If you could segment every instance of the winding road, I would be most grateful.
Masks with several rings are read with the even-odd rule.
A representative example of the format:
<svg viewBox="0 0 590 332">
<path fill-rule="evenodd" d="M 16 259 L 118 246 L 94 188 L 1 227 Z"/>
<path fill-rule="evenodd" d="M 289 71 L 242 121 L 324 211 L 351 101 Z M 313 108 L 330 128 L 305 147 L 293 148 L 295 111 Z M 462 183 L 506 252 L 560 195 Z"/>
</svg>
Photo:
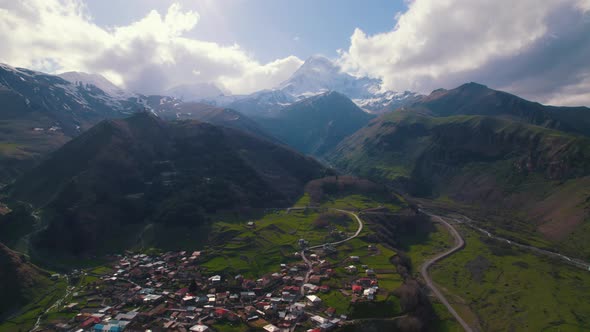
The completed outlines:
<svg viewBox="0 0 590 332">
<path fill-rule="evenodd" d="M 351 240 L 355 238 L 360 234 L 363 229 L 364 225 L 362 221 L 357 214 L 353 212 L 341 209 L 329 208 L 328 210 L 336 211 L 348 214 L 355 218 L 359 226 L 356 232 L 351 236 L 343 240 L 339 241 L 326 243 L 302 249 L 300 253 L 301 257 L 308 267 L 308 270 L 305 275 L 304 284 L 308 282 L 313 270 L 312 263 L 305 255 L 305 251 L 309 250 L 323 247 L 327 245 L 337 245 Z M 292 210 L 303 209 L 305 208 L 294 207 L 296 208 L 289 208 L 288 211 Z M 305 295 L 304 287 L 301 287 L 301 296 Z"/>
<path fill-rule="evenodd" d="M 432 280 L 427 270 L 435 263 L 445 258 L 462 249 L 465 245 L 465 241 L 455 228 L 450 224 L 438 216 L 430 214 L 422 210 L 422 212 L 428 215 L 432 218 L 446 227 L 453 237 L 455 241 L 455 245 L 447 251 L 443 252 L 428 260 L 420 267 L 420 272 L 427 285 L 433 292 L 463 328 L 466 332 L 473 332 L 472 328 L 466 323 L 448 301 Z"/>
</svg>

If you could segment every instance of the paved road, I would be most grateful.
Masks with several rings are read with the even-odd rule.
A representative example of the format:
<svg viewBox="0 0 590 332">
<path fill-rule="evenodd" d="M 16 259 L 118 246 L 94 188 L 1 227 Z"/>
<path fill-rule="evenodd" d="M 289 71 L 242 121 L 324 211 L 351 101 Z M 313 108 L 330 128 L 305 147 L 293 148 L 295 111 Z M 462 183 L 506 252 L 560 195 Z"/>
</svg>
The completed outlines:
<svg viewBox="0 0 590 332">
<path fill-rule="evenodd" d="M 466 323 L 451 305 L 434 283 L 428 273 L 428 269 L 435 263 L 445 258 L 462 249 L 465 244 L 464 240 L 454 227 L 440 217 L 435 215 L 430 214 L 424 211 L 422 211 L 448 228 L 455 241 L 455 246 L 445 252 L 441 253 L 425 262 L 421 267 L 420 272 L 424 279 L 427 285 L 439 299 L 441 302 L 455 318 L 466 332 L 473 332 L 472 328 Z"/>
<path fill-rule="evenodd" d="M 351 215 L 357 222 L 359 226 L 356 232 L 351 236 L 343 240 L 334 242 L 327 243 L 306 248 L 306 250 L 314 249 L 322 247 L 326 245 L 337 245 L 351 240 L 355 238 L 360 234 L 363 229 L 364 225 L 362 221 L 358 215 L 350 211 L 339 209 L 330 208 L 329 210 L 337 211 Z"/>
<path fill-rule="evenodd" d="M 339 209 L 331 208 L 327 210 L 337 211 L 351 215 L 355 218 L 359 226 L 356 232 L 351 236 L 341 241 L 331 242 L 310 247 L 303 249 L 300 253 L 302 258 L 308 267 L 308 271 L 307 271 L 305 276 L 304 283 L 308 283 L 310 276 L 312 272 L 312 262 L 305 256 L 305 251 L 308 250 L 324 247 L 326 245 L 337 245 L 351 240 L 355 238 L 360 234 L 363 229 L 364 225 L 362 221 L 357 214 L 350 211 Z M 304 209 L 304 208 L 295 207 L 287 210 L 295 210 Z M 305 295 L 304 287 L 301 287 L 301 296 Z"/>
</svg>

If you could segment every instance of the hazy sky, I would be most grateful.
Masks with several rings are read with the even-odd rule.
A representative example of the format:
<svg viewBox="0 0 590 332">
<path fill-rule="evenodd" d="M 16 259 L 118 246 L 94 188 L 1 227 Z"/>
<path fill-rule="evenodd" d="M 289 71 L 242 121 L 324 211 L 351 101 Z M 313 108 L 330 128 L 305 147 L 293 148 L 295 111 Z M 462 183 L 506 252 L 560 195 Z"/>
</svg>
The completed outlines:
<svg viewBox="0 0 590 332">
<path fill-rule="evenodd" d="M 383 79 L 385 89 L 414 91 L 425 93 L 437 88 L 452 88 L 466 82 L 475 81 L 545 103 L 572 105 L 590 105 L 590 0 L 362 0 L 177 0 L 0 0 L 0 62 L 55 73 L 74 70 L 101 74 L 117 84 L 131 90 L 146 93 L 157 93 L 176 85 L 197 82 L 213 82 L 224 86 L 235 93 L 248 93 L 261 89 L 274 87 L 287 78 L 312 54 L 322 54 L 331 58 L 349 73 Z"/>
</svg>

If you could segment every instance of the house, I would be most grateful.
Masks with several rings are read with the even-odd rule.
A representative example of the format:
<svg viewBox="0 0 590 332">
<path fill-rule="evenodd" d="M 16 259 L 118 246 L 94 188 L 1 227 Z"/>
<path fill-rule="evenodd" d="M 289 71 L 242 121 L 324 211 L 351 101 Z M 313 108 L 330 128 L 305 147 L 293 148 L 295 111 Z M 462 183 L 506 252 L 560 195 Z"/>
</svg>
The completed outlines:
<svg viewBox="0 0 590 332">
<path fill-rule="evenodd" d="M 256 293 L 251 291 L 247 292 L 241 292 L 240 294 L 240 298 L 243 300 L 252 300 L 256 298 Z"/>
<path fill-rule="evenodd" d="M 303 288 L 308 290 L 308 292 L 313 293 L 317 292 L 319 288 L 318 286 L 311 284 L 308 283 L 303 285 Z"/>
<path fill-rule="evenodd" d="M 199 325 L 192 326 L 190 329 L 190 331 L 195 332 L 205 332 L 210 331 L 209 327 L 208 326 L 199 324 Z"/>
<path fill-rule="evenodd" d="M 319 275 L 312 275 L 309 280 L 311 282 L 309 283 L 315 284 L 319 284 L 321 281 L 321 276 Z"/>
<path fill-rule="evenodd" d="M 352 265 L 348 266 L 344 269 L 349 273 L 352 274 L 357 273 L 358 270 L 356 266 Z"/>
<path fill-rule="evenodd" d="M 125 321 L 112 320 L 105 324 L 98 324 L 94 325 L 93 330 L 95 332 L 122 332 L 125 328 L 129 322 Z"/>
<path fill-rule="evenodd" d="M 366 288 L 371 286 L 374 284 L 374 280 L 373 280 L 369 278 L 365 277 L 357 280 L 356 283 Z"/>
<path fill-rule="evenodd" d="M 329 323 L 329 320 L 323 317 L 316 315 L 315 315 L 310 318 L 311 320 L 312 321 L 320 325 L 323 324 Z"/>
<path fill-rule="evenodd" d="M 216 310 L 215 308 L 214 314 L 216 317 L 221 318 L 225 317 L 228 313 L 229 311 L 227 309 L 223 308 L 217 308 Z"/>
<path fill-rule="evenodd" d="M 281 329 L 276 326 L 271 324 L 269 324 L 265 326 L 262 328 L 266 331 L 271 332 L 279 332 L 280 330 Z"/>
<path fill-rule="evenodd" d="M 329 307 L 325 312 L 329 317 L 333 317 L 336 311 L 337 310 L 333 307 Z"/>
<path fill-rule="evenodd" d="M 352 286 L 352 292 L 355 293 L 361 293 L 363 291 L 363 287 L 360 285 L 356 285 L 356 284 Z"/>
<path fill-rule="evenodd" d="M 121 320 L 132 321 L 138 314 L 139 313 L 135 311 L 131 311 L 127 313 L 122 313 L 118 314 L 115 318 L 117 320 Z"/>
<path fill-rule="evenodd" d="M 378 291 L 374 288 L 368 288 L 363 291 L 363 296 L 367 297 L 368 300 L 374 300 L 375 296 L 375 293 Z"/>
<path fill-rule="evenodd" d="M 87 319 L 80 325 L 80 327 L 85 329 L 98 323 L 102 320 L 101 319 L 97 317 L 91 317 Z"/>
<path fill-rule="evenodd" d="M 314 305 L 312 306 L 318 305 L 322 302 L 320 298 L 318 296 L 314 295 L 309 295 L 307 296 L 306 297 L 307 301 L 309 305 Z"/>
<path fill-rule="evenodd" d="M 283 289 L 283 291 L 293 294 L 296 294 L 300 292 L 300 287 L 296 286 L 285 286 Z"/>
</svg>

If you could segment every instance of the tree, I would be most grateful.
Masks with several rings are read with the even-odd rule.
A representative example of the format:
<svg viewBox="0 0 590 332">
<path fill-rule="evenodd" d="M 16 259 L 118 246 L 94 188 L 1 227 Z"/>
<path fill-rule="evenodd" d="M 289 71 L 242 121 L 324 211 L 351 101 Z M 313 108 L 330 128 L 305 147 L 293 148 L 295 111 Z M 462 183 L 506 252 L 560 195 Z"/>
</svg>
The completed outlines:
<svg viewBox="0 0 590 332">
<path fill-rule="evenodd" d="M 198 287 L 196 283 L 195 279 L 193 279 L 190 284 L 189 287 L 189 292 L 191 293 L 195 293 L 197 291 Z"/>
</svg>

